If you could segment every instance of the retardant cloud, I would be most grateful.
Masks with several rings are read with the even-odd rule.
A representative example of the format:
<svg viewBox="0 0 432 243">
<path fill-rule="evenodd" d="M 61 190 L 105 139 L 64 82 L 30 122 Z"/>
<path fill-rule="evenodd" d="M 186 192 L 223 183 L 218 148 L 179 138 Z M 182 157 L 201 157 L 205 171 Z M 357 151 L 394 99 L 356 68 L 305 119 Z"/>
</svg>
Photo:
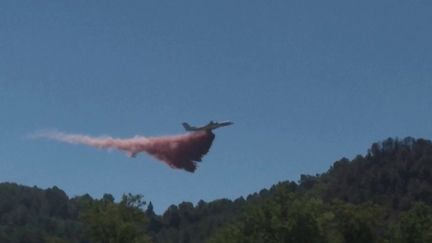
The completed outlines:
<svg viewBox="0 0 432 243">
<path fill-rule="evenodd" d="M 126 152 L 130 157 L 134 157 L 141 152 L 146 152 L 159 160 L 164 162 L 173 168 L 182 169 L 193 173 L 197 167 L 197 162 L 200 162 L 203 156 L 209 151 L 215 136 L 210 130 L 205 130 L 179 135 L 155 137 L 146 137 L 138 136 L 131 138 L 124 139 L 120 138 L 104 137 L 95 137 L 79 134 L 69 134 L 61 132 L 40 132 L 31 136 L 38 138 L 46 138 L 58 141 L 74 144 L 81 144 L 102 149 L 116 149 Z"/>
</svg>

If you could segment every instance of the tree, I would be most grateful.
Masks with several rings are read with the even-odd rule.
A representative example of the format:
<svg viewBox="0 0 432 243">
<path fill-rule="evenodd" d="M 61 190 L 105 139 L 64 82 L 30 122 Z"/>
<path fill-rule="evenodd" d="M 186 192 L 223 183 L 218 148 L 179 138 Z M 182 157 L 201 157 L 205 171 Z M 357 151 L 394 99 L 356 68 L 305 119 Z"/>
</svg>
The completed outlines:
<svg viewBox="0 0 432 243">
<path fill-rule="evenodd" d="M 147 222 L 147 218 L 141 208 L 145 203 L 142 199 L 142 195 L 129 195 L 123 195 L 121 202 L 117 204 L 110 200 L 110 197 L 105 197 L 98 201 L 91 202 L 87 210 L 83 213 L 82 218 L 87 227 L 87 233 L 92 242 L 101 243 L 140 243 L 149 242 L 149 239 L 145 231 Z"/>
<path fill-rule="evenodd" d="M 415 204 L 414 207 L 402 215 L 400 221 L 399 225 L 398 240 L 400 242 L 421 243 L 426 242 L 432 242 L 432 207 L 420 202 Z"/>
<path fill-rule="evenodd" d="M 287 192 L 282 190 L 277 192 L 273 198 L 262 205 L 253 207 L 247 210 L 238 221 L 225 227 L 212 237 L 209 242 L 213 243 L 224 242 L 267 242 L 271 243 L 286 242 L 301 243 L 326 242 L 327 237 L 322 226 L 322 222 L 325 222 L 324 217 L 324 206 L 321 201 L 313 198 L 303 198 L 298 194 Z"/>
<path fill-rule="evenodd" d="M 378 238 L 377 234 L 374 232 L 380 229 L 378 222 L 382 217 L 383 213 L 383 209 L 380 207 L 371 203 L 367 203 L 359 205 L 355 205 L 347 203 L 339 202 L 334 202 L 332 206 L 335 214 L 335 219 L 337 224 L 337 228 L 339 232 L 342 236 L 343 242 L 350 243 L 377 242 Z"/>
</svg>

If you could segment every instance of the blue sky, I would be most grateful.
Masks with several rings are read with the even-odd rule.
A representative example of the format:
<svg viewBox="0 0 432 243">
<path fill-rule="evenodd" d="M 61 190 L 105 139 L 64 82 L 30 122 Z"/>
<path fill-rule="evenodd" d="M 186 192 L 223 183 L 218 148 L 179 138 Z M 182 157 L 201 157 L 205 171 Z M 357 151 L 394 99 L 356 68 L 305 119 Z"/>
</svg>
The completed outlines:
<svg viewBox="0 0 432 243">
<path fill-rule="evenodd" d="M 409 1 L 160 1 L 1 1 L 0 9 L 0 180 L 45 188 L 56 185 L 72 196 L 88 193 L 97 198 L 107 191 L 117 198 L 123 193 L 140 193 L 161 212 L 170 205 L 182 202 L 244 196 L 283 180 L 298 180 L 300 174 L 313 174 L 323 172 L 336 160 L 365 153 L 372 143 L 390 137 L 432 137 L 432 30 L 432 1 Z M 217 140 L 195 174 L 174 170 L 144 154 L 133 160 L 116 151 L 101 151 L 86 147 L 25 138 L 28 134 L 41 129 L 57 129 L 64 132 L 125 137 L 140 135 L 153 136 L 182 133 L 181 122 L 186 121 L 198 125 L 225 118 L 234 121 L 236 125 L 215 131 Z"/>
</svg>

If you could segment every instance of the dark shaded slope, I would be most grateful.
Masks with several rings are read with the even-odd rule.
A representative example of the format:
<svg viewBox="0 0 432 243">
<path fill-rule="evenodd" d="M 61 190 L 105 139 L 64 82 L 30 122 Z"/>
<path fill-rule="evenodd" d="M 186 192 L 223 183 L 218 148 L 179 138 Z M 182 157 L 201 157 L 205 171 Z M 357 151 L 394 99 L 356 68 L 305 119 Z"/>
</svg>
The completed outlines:
<svg viewBox="0 0 432 243">
<path fill-rule="evenodd" d="M 54 240 L 67 239 L 71 242 L 87 242 L 82 237 L 82 224 L 78 221 L 78 204 L 70 200 L 64 192 L 56 187 L 43 190 L 36 187 L 28 187 L 11 183 L 0 183 L 0 242 L 46 242 L 49 240 Z"/>
<path fill-rule="evenodd" d="M 344 159 L 335 162 L 328 171 L 320 175 L 302 175 L 298 183 L 286 181 L 250 195 L 245 199 L 230 200 L 222 199 L 209 202 L 200 201 L 197 205 L 187 202 L 171 206 L 161 215 L 155 215 L 150 204 L 145 213 L 140 213 L 145 202 L 136 201 L 137 197 L 131 195 L 124 197 L 122 202 L 116 203 L 111 195 L 107 194 L 101 200 L 93 199 L 87 195 L 70 199 L 63 191 L 55 187 L 46 190 L 9 183 L 0 183 L 0 242 L 74 242 L 86 243 L 91 239 L 111 239 L 112 232 L 104 228 L 116 227 L 121 230 L 124 226 L 133 227 L 128 232 L 137 237 L 150 235 L 154 242 L 203 242 L 224 230 L 228 226 L 238 230 L 236 236 L 253 238 L 255 234 L 266 236 L 265 232 L 289 238 L 304 230 L 305 224 L 317 241 L 322 242 L 323 237 L 333 240 L 342 239 L 370 239 L 372 243 L 379 238 L 396 242 L 408 242 L 412 239 L 429 239 L 428 230 L 432 230 L 432 142 L 422 139 L 406 138 L 402 140 L 390 139 L 372 145 L 365 156 L 358 156 L 352 160 Z M 226 234 L 220 233 L 221 241 L 214 242 L 229 242 Z M 253 233 L 248 230 L 258 226 Z M 305 235 L 300 233 L 296 237 Z"/>
<path fill-rule="evenodd" d="M 412 202 L 419 201 L 432 205 L 432 144 L 430 140 L 407 138 L 400 141 L 396 139 L 389 138 L 380 144 L 375 142 L 369 150 L 366 156 L 358 156 L 351 161 L 344 159 L 338 161 L 324 174 L 316 178 L 317 183 L 321 183 L 324 189 L 323 198 L 327 200 L 337 198 L 347 202 L 356 203 L 361 203 L 367 201 L 371 201 L 386 205 L 396 209 L 408 209 Z"/>
</svg>

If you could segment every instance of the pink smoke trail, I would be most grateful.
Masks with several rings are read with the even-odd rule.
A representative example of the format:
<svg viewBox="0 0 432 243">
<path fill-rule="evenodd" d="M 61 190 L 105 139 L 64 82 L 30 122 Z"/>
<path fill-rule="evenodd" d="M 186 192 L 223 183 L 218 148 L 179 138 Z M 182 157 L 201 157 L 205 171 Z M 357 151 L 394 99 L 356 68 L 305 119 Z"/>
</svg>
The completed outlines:
<svg viewBox="0 0 432 243">
<path fill-rule="evenodd" d="M 74 144 L 81 144 L 102 149 L 116 149 L 126 152 L 130 157 L 134 157 L 141 152 L 145 152 L 164 162 L 173 168 L 182 169 L 190 172 L 194 172 L 197 166 L 197 162 L 200 162 L 203 156 L 209 151 L 215 136 L 210 130 L 204 130 L 180 135 L 156 137 L 143 137 L 139 136 L 132 138 L 124 139 L 108 137 L 94 137 L 78 134 L 68 134 L 60 132 L 43 132 L 32 135 L 33 137 L 46 138 L 58 141 Z"/>
</svg>

